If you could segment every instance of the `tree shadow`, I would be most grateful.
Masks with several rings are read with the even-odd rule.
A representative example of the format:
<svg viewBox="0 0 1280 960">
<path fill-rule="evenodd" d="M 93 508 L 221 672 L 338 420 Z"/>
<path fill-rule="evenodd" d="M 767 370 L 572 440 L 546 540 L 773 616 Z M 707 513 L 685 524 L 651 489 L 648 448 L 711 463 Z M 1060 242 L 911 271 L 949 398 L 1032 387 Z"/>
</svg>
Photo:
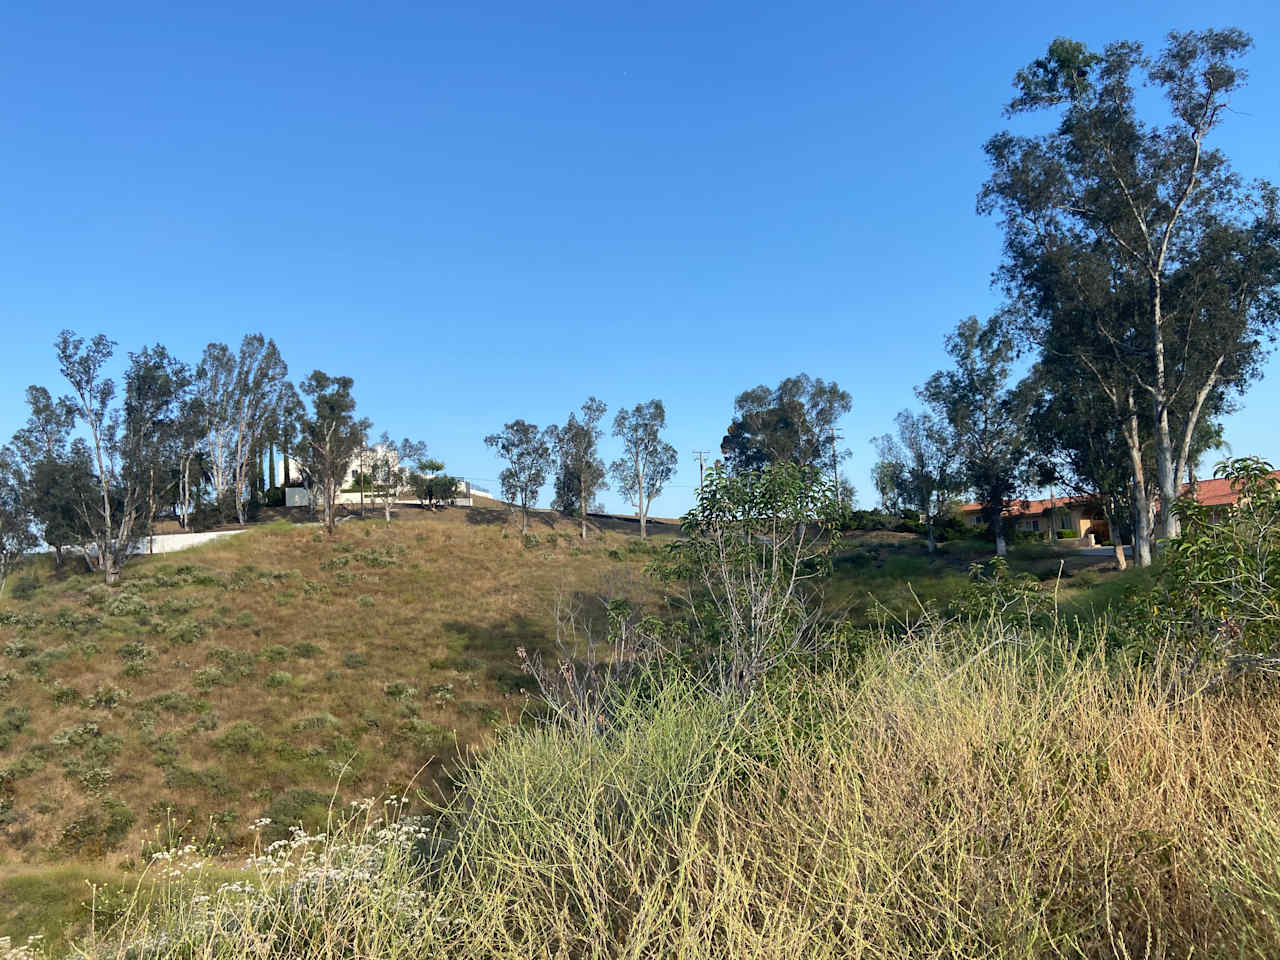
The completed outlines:
<svg viewBox="0 0 1280 960">
<path fill-rule="evenodd" d="M 517 508 L 506 508 L 480 507 L 474 506 L 465 508 L 468 524 L 483 526 L 499 526 L 514 522 L 518 526 L 521 521 L 521 511 Z M 557 512 L 543 510 L 530 510 L 529 521 L 531 527 L 537 524 L 554 530 Z"/>
<path fill-rule="evenodd" d="M 508 619 L 482 624 L 458 620 L 447 621 L 442 625 L 450 651 L 461 660 L 480 660 L 487 664 L 485 673 L 503 693 L 530 692 L 537 690 L 534 681 L 518 667 L 516 651 L 519 647 L 537 650 L 544 649 L 551 640 L 545 626 L 523 615 L 517 615 Z"/>
<path fill-rule="evenodd" d="M 496 508 L 472 506 L 466 509 L 466 519 L 469 524 L 486 526 L 491 525 L 503 525 L 507 522 L 511 515 L 510 511 L 504 508 Z"/>
</svg>

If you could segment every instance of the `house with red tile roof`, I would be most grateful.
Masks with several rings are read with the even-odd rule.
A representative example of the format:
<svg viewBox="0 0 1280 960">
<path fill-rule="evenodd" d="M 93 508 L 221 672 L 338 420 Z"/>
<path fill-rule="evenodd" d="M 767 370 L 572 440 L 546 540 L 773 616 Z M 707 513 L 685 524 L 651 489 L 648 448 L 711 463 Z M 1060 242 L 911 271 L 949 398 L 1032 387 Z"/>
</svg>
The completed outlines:
<svg viewBox="0 0 1280 960">
<path fill-rule="evenodd" d="M 1093 532 L 1096 542 L 1110 538 L 1107 525 L 1090 497 L 1055 497 L 1014 501 L 1004 514 L 1018 532 L 1047 534 L 1051 527 L 1059 536 L 1084 537 Z M 962 520 L 973 526 L 982 525 L 981 506 L 976 503 L 967 503 L 958 510 Z"/>
<path fill-rule="evenodd" d="M 1068 536 L 1085 537 L 1092 533 L 1097 543 L 1110 538 L 1108 525 L 1091 497 L 1058 497 L 1052 498 L 1014 501 L 1005 513 L 1017 531 L 1047 534 L 1051 524 L 1059 534 L 1066 530 Z M 1193 491 L 1197 502 L 1209 507 L 1226 507 L 1236 502 L 1238 493 L 1226 478 L 1213 478 L 1182 485 L 1181 493 L 1185 496 Z M 980 504 L 968 503 L 959 508 L 961 518 L 974 527 L 982 524 Z M 1271 474 L 1280 479 L 1280 469 Z"/>
</svg>

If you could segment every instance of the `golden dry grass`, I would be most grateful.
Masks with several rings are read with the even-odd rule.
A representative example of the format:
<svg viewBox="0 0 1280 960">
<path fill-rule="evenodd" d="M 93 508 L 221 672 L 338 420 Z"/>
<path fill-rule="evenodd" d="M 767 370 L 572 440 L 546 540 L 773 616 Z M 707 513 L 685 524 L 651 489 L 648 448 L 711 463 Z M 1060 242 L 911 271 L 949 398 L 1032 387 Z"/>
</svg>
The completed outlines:
<svg viewBox="0 0 1280 960">
<path fill-rule="evenodd" d="M 749 702 L 729 706 L 679 679 L 619 707 L 615 727 L 600 737 L 546 727 L 515 728 L 467 773 L 463 794 L 440 819 L 388 836 L 364 814 L 326 838 L 299 837 L 245 872 L 256 893 L 229 888 L 206 901 L 178 894 L 167 906 L 139 910 L 83 950 L 93 957 L 117 957 L 148 945 L 156 957 L 792 958 L 1272 957 L 1280 955 L 1280 773 L 1274 740 L 1280 714 L 1274 683 L 1250 682 L 1224 695 L 1175 700 L 1146 675 L 1109 666 L 1062 643 L 987 647 L 982 637 L 944 630 L 906 648 L 879 648 L 857 668 L 778 678 Z"/>
<path fill-rule="evenodd" d="M 339 777 L 341 797 L 366 795 L 411 780 L 427 786 L 461 753 L 486 743 L 496 728 L 519 719 L 528 699 L 513 648 L 547 642 L 556 590 L 593 594 L 606 576 L 643 603 L 654 595 L 637 575 L 649 555 L 622 533 L 597 531 L 582 545 L 572 523 L 540 516 L 528 545 L 503 511 L 402 510 L 389 529 L 377 518 L 344 522 L 331 541 L 316 527 L 277 523 L 183 553 L 140 559 L 129 566 L 114 594 L 78 572 L 57 580 L 45 569 L 33 595 L 0 603 L 0 712 L 14 721 L 0 751 L 0 863 L 89 860 L 127 866 L 136 862 L 143 841 L 180 835 L 232 850 L 251 841 L 248 825 L 258 816 L 274 816 L 281 834 L 292 817 L 320 823 Z"/>
</svg>

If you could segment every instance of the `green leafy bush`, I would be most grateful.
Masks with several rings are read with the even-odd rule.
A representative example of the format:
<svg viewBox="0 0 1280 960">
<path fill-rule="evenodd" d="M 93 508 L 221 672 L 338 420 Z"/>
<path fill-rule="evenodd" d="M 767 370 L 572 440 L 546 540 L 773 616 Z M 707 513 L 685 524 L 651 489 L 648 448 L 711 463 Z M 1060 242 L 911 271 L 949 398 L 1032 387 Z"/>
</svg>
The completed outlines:
<svg viewBox="0 0 1280 960">
<path fill-rule="evenodd" d="M 1256 668 L 1280 673 L 1280 480 L 1269 463 L 1257 458 L 1238 458 L 1219 465 L 1214 475 L 1228 480 L 1237 498 L 1229 505 L 1202 505 L 1189 495 L 1176 503 L 1182 534 L 1168 546 L 1149 610 L 1154 619 L 1168 623 L 1168 630 L 1186 658 L 1186 670 L 1208 665 L 1222 670 L 1225 679 Z"/>
</svg>

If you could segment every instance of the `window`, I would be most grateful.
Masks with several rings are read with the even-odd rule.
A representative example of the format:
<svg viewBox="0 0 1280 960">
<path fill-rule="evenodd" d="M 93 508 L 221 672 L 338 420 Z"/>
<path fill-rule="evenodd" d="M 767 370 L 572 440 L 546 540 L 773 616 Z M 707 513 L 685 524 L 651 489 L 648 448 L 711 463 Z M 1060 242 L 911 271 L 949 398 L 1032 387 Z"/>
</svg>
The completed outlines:
<svg viewBox="0 0 1280 960">
<path fill-rule="evenodd" d="M 1032 530 L 1038 532 L 1040 528 L 1039 524 L 1039 520 L 1031 520 L 1031 526 Z"/>
</svg>

